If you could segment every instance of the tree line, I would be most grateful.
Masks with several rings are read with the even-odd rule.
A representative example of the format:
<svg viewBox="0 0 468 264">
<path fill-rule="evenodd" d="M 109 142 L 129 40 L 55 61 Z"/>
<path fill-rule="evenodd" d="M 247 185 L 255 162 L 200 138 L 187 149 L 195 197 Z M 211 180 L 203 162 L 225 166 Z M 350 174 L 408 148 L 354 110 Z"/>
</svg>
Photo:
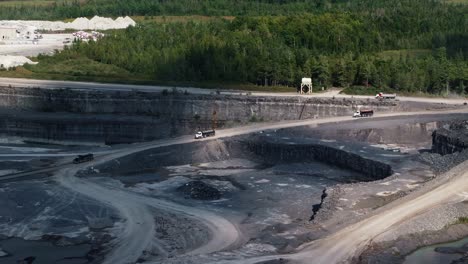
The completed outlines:
<svg viewBox="0 0 468 264">
<path fill-rule="evenodd" d="M 297 86 L 302 77 L 312 77 L 316 86 L 328 87 L 332 85 L 345 87 L 355 85 L 386 87 L 400 91 L 440 93 L 448 90 L 464 93 L 468 79 L 468 21 L 466 17 L 468 10 L 467 6 L 453 6 L 430 0 L 396 1 L 364 0 L 350 1 L 245 1 L 235 1 L 241 8 L 243 4 L 271 5 L 276 7 L 275 12 L 283 12 L 288 15 L 240 16 L 231 21 L 219 19 L 202 22 L 153 23 L 149 22 L 121 31 L 111 31 L 100 41 L 87 43 L 77 42 L 70 48 L 55 56 L 52 60 L 65 60 L 80 57 L 86 57 L 101 63 L 115 65 L 132 73 L 147 76 L 152 79 L 163 81 L 246 83 L 271 86 Z M 227 12 L 229 3 L 221 1 L 203 1 L 220 12 Z M 315 10 L 311 13 L 288 14 L 296 7 L 311 4 Z M 177 1 L 159 1 L 161 7 L 184 2 L 184 8 L 189 8 L 200 1 Z M 152 4 L 143 1 L 126 1 L 128 5 L 137 4 Z M 346 11 L 340 10 L 346 6 Z"/>
</svg>

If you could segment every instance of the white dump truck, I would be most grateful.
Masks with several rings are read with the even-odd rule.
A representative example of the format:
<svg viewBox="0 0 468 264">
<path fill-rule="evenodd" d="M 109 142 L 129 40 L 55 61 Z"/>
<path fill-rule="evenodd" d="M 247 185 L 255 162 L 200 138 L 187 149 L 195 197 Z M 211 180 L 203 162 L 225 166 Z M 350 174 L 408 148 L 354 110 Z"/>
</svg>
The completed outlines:
<svg viewBox="0 0 468 264">
<path fill-rule="evenodd" d="M 386 94 L 381 92 L 377 94 L 376 94 L 375 98 L 380 100 L 389 99 L 396 99 L 396 94 Z"/>
<path fill-rule="evenodd" d="M 372 109 L 361 109 L 357 110 L 353 115 L 353 118 L 362 117 L 369 117 L 373 116 L 374 112 Z"/>
<path fill-rule="evenodd" d="M 207 130 L 205 131 L 200 131 L 195 134 L 195 139 L 199 139 L 208 137 L 213 136 L 215 136 L 215 130 Z"/>
</svg>

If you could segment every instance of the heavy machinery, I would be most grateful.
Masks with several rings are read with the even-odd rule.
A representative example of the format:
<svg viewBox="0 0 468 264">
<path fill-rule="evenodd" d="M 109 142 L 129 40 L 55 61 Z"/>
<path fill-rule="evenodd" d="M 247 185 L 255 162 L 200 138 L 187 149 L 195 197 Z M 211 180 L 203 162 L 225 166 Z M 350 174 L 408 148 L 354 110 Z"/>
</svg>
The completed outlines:
<svg viewBox="0 0 468 264">
<path fill-rule="evenodd" d="M 396 99 L 396 94 L 386 94 L 381 92 L 377 94 L 376 94 L 375 98 L 380 100 L 389 99 Z"/>
<path fill-rule="evenodd" d="M 353 115 L 353 118 L 360 117 L 369 117 L 373 116 L 374 112 L 372 109 L 361 109 L 357 110 Z"/>
<path fill-rule="evenodd" d="M 74 165 L 75 164 L 83 163 L 85 162 L 92 161 L 94 159 L 94 155 L 90 153 L 91 154 L 79 155 L 73 160 Z"/>
<path fill-rule="evenodd" d="M 215 130 L 207 130 L 205 131 L 200 131 L 195 134 L 195 139 L 199 139 L 208 137 L 213 136 L 215 136 Z"/>
</svg>

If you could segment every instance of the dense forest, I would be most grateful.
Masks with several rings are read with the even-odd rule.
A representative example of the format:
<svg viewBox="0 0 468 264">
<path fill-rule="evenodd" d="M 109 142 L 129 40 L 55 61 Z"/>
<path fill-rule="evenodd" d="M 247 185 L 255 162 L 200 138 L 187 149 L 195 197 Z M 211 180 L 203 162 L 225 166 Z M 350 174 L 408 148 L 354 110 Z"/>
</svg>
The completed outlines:
<svg viewBox="0 0 468 264">
<path fill-rule="evenodd" d="M 54 57 L 40 56 L 43 66 L 28 66 L 32 71 L 48 71 L 44 65 L 85 57 L 95 62 L 115 66 L 130 73 L 160 81 L 232 83 L 246 83 L 270 86 L 287 86 L 296 87 L 301 77 L 311 76 L 318 87 L 362 85 L 394 89 L 399 91 L 441 93 L 448 91 L 465 93 L 468 80 L 468 5 L 451 5 L 429 0 L 337 0 L 333 1 L 321 0 L 285 1 L 276 0 L 250 1 L 243 0 L 235 1 L 220 0 L 208 1 L 186 0 L 161 1 L 145 0 L 121 1 L 91 0 L 85 5 L 75 2 L 44 7 L 53 10 L 52 16 L 65 17 L 95 14 L 126 15 L 131 14 L 148 16 L 148 21 L 126 30 L 107 32 L 107 36 L 97 42 L 84 43 L 80 41 Z M 151 15 L 176 14 L 232 15 L 237 17 L 233 20 L 216 19 L 202 22 L 151 23 Z"/>
<path fill-rule="evenodd" d="M 439 6 L 442 0 L 433 0 L 419 1 L 403 0 L 399 1 L 393 0 L 386 1 L 382 0 L 264 0 L 137 0 L 37 0 L 31 1 L 13 0 L 0 0 L 0 3 L 8 3 L 0 6 L 0 19 L 61 19 L 78 17 L 82 16 L 91 17 L 95 15 L 106 16 L 130 16 L 151 15 L 155 16 L 172 15 L 189 15 L 224 16 L 239 16 L 290 15 L 302 13 L 347 12 L 376 12 L 375 15 L 383 15 L 387 12 L 393 12 L 403 7 L 404 9 L 421 8 L 427 11 L 430 7 Z"/>
</svg>

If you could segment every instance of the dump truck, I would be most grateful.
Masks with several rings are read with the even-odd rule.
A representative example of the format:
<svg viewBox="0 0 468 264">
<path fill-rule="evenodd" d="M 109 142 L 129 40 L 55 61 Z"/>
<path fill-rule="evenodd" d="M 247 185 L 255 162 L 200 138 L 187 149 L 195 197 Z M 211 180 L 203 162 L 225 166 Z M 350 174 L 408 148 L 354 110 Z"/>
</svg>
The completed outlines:
<svg viewBox="0 0 468 264">
<path fill-rule="evenodd" d="M 373 116 L 374 112 L 372 109 L 360 109 L 356 111 L 353 115 L 354 118 L 359 117 L 368 117 Z"/>
<path fill-rule="evenodd" d="M 380 100 L 389 99 L 396 99 L 396 94 L 386 94 L 381 92 L 381 93 L 376 94 L 375 98 Z"/>
<path fill-rule="evenodd" d="M 94 159 L 94 155 L 90 153 L 91 154 L 79 155 L 73 160 L 73 163 L 76 164 L 87 162 L 90 161 Z"/>
<path fill-rule="evenodd" d="M 215 130 L 207 130 L 205 131 L 200 131 L 195 134 L 195 139 L 199 139 L 208 137 L 213 136 L 215 136 Z"/>
</svg>

